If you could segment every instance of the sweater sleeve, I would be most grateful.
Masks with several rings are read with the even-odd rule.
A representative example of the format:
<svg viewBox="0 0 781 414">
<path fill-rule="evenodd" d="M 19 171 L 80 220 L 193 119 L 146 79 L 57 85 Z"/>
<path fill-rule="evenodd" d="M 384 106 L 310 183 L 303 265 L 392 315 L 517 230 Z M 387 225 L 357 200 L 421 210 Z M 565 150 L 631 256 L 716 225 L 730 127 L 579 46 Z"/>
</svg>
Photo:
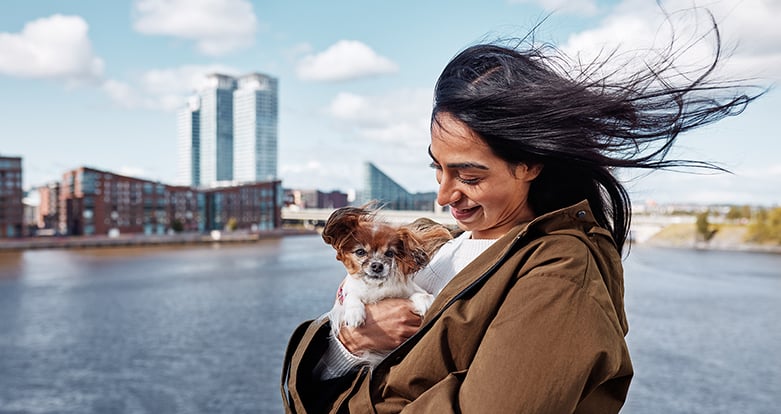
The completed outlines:
<svg viewBox="0 0 781 414">
<path fill-rule="evenodd" d="M 327 348 L 324 354 L 314 369 L 314 375 L 322 380 L 326 380 L 346 375 L 360 366 L 362 362 L 360 358 L 349 352 L 339 340 L 332 335 L 329 334 Z"/>
</svg>

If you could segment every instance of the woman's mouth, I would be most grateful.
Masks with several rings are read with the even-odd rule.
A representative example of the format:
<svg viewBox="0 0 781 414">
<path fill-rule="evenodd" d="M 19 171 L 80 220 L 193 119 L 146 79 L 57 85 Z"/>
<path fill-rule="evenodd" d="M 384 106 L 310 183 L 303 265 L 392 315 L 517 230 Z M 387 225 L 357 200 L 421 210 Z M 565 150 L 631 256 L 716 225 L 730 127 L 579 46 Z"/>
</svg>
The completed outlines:
<svg viewBox="0 0 781 414">
<path fill-rule="evenodd" d="M 458 209 L 451 206 L 451 213 L 454 218 L 458 221 L 463 221 L 467 220 L 475 214 L 481 207 L 479 205 L 474 207 L 466 209 Z"/>
</svg>

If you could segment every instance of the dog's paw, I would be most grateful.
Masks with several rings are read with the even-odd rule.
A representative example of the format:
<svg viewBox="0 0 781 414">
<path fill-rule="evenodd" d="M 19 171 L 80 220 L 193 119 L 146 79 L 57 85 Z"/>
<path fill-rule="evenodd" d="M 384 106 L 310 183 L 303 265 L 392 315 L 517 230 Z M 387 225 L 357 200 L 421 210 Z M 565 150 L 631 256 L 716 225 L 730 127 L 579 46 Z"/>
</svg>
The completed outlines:
<svg viewBox="0 0 781 414">
<path fill-rule="evenodd" d="M 415 313 L 422 317 L 434 301 L 434 295 L 427 293 L 418 292 L 411 295 L 410 300 L 412 301 Z"/>
<path fill-rule="evenodd" d="M 365 310 L 362 304 L 361 306 L 352 306 L 346 308 L 343 316 L 342 321 L 345 326 L 352 327 L 357 327 L 362 325 L 365 319 Z"/>
</svg>

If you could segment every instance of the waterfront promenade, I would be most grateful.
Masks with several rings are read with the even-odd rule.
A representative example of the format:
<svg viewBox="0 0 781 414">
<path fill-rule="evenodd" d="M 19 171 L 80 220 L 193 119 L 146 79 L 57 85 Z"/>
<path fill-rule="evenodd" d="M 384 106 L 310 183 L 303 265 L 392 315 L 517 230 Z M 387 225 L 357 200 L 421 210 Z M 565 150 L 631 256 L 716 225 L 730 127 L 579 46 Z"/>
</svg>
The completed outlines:
<svg viewBox="0 0 781 414">
<path fill-rule="evenodd" d="M 232 231 L 234 232 L 186 233 L 159 235 L 129 234 L 112 237 L 104 235 L 86 236 L 56 236 L 34 237 L 0 240 L 0 251 L 38 249 L 94 248 L 99 247 L 134 247 L 162 245 L 195 245 L 221 243 L 249 243 L 261 240 L 277 238 L 290 235 L 313 234 L 314 230 L 291 228 L 285 228 L 260 232 Z"/>
</svg>

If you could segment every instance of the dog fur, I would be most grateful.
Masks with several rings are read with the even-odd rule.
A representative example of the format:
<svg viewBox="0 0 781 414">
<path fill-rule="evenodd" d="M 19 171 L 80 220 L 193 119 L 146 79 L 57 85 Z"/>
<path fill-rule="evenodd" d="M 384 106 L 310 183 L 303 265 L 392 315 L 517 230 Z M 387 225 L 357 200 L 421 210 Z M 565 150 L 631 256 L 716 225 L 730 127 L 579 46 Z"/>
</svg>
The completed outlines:
<svg viewBox="0 0 781 414">
<path fill-rule="evenodd" d="M 424 267 L 439 247 L 452 238 L 448 229 L 429 219 L 419 219 L 409 225 L 393 226 L 376 218 L 377 209 L 367 207 L 344 207 L 334 211 L 327 221 L 322 234 L 324 241 L 336 250 L 336 258 L 344 264 L 348 274 L 339 289 L 336 303 L 328 314 L 333 336 L 337 335 L 342 326 L 356 327 L 363 325 L 365 318 L 365 305 L 377 302 L 386 298 L 406 298 L 411 300 L 416 313 L 423 316 L 433 301 L 433 296 L 418 286 L 412 279 L 413 274 Z M 368 365 L 374 366 L 385 357 L 384 353 L 371 351 L 358 356 Z"/>
</svg>

